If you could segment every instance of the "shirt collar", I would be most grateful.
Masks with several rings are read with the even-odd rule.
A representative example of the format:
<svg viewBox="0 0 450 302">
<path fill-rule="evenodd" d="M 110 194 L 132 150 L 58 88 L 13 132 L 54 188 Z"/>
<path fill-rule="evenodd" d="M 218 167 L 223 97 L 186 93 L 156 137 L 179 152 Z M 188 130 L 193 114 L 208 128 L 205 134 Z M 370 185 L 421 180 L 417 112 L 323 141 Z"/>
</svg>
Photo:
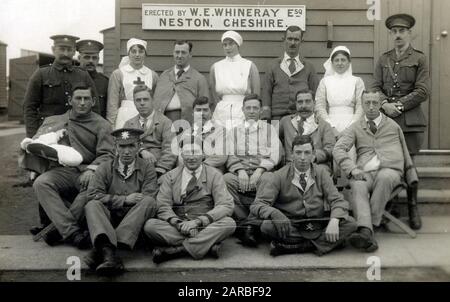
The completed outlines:
<svg viewBox="0 0 450 302">
<path fill-rule="evenodd" d="M 211 131 L 214 126 L 212 120 L 207 120 L 209 121 L 206 121 L 202 128 L 202 133 L 206 133 Z M 194 132 L 198 132 L 199 128 L 199 126 L 198 125 L 194 123 L 193 128 Z"/>
<path fill-rule="evenodd" d="M 375 123 L 378 128 L 380 123 L 381 123 L 382 117 L 382 115 L 381 112 L 377 118 L 373 120 Z M 364 117 L 367 123 L 369 120 L 365 114 Z"/>
<path fill-rule="evenodd" d="M 150 71 L 151 70 L 144 65 L 139 69 L 137 70 L 133 68 L 130 64 L 128 64 L 124 66 L 123 65 L 122 69 L 127 72 L 129 73 L 133 73 L 135 72 L 139 73 L 143 75 L 147 75 Z"/>
<path fill-rule="evenodd" d="M 245 120 L 244 123 L 244 128 L 248 128 L 252 130 L 257 129 L 259 125 L 259 120 L 257 121 L 252 120 L 250 121 Z"/>
<path fill-rule="evenodd" d="M 121 159 L 117 158 L 117 170 L 119 173 L 121 175 L 126 179 L 130 177 L 134 172 L 134 171 L 138 169 L 136 164 L 136 158 L 129 166 L 128 164 L 128 169 L 126 172 L 126 176 L 124 173 L 124 164 L 119 160 Z"/>
<path fill-rule="evenodd" d="M 63 65 L 58 62 L 54 61 L 52 65 L 55 68 L 60 71 L 64 70 L 62 69 L 68 69 L 66 70 L 72 71 L 74 67 L 72 64 L 67 65 Z"/>
<path fill-rule="evenodd" d="M 315 122 L 315 114 L 313 113 L 312 115 L 308 117 L 305 121 L 305 123 L 310 123 Z M 296 114 L 294 118 L 296 121 L 300 121 L 301 117 L 299 114 Z"/>
<path fill-rule="evenodd" d="M 304 173 L 305 175 L 305 180 L 309 178 L 311 174 L 311 168 L 310 168 L 305 172 L 300 172 L 295 166 L 294 164 L 294 170 L 295 176 L 299 178 L 300 176 L 300 174 Z"/>
<path fill-rule="evenodd" d="M 284 58 L 283 60 L 287 62 L 291 62 L 288 60 L 293 59 L 285 52 L 284 54 Z M 294 59 L 296 63 L 300 63 L 300 55 L 298 54 L 297 56 L 293 58 Z"/>
<path fill-rule="evenodd" d="M 195 170 L 195 175 L 197 179 L 199 179 L 202 171 L 203 165 L 199 165 L 201 166 Z M 192 171 L 185 167 L 183 169 L 183 174 L 187 176 L 188 175 L 192 175 Z"/>
<path fill-rule="evenodd" d="M 175 65 L 174 70 L 175 75 L 181 70 Z M 186 66 L 184 69 L 183 67 L 184 72 L 186 72 L 190 69 L 190 65 Z"/>
<path fill-rule="evenodd" d="M 147 120 L 147 124 L 148 122 L 148 121 L 152 121 L 155 113 L 155 110 L 153 110 L 151 114 L 146 118 Z M 144 122 L 145 118 L 140 115 L 139 116 L 139 122 L 142 123 Z"/>
</svg>

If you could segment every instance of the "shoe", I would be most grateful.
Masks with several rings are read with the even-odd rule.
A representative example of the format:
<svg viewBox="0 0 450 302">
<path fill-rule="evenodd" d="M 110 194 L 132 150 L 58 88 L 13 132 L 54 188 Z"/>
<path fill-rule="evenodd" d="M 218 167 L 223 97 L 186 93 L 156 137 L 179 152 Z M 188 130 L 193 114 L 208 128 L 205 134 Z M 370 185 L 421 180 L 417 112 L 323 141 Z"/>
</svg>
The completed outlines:
<svg viewBox="0 0 450 302">
<path fill-rule="evenodd" d="M 378 248 L 377 242 L 375 240 L 371 230 L 365 227 L 362 227 L 361 229 L 354 233 L 350 235 L 349 240 L 350 245 L 357 249 L 361 250 L 361 251 L 370 253 L 376 251 Z"/>
<path fill-rule="evenodd" d="M 32 226 L 29 230 L 30 233 L 34 236 L 41 232 L 41 231 L 46 227 L 42 225 L 40 226 Z"/>
<path fill-rule="evenodd" d="M 123 264 L 120 258 L 116 256 L 115 251 L 112 247 L 108 246 L 104 246 L 102 249 L 103 261 L 100 265 L 97 266 L 96 271 L 97 274 L 103 276 L 112 276 L 117 275 L 123 272 L 124 268 Z"/>
<path fill-rule="evenodd" d="M 78 231 L 71 235 L 71 236 L 69 240 L 70 243 L 74 246 L 81 250 L 89 249 L 92 247 L 90 235 L 88 231 L 85 231 L 83 232 Z"/>
<path fill-rule="evenodd" d="M 412 230 L 417 230 L 421 229 L 422 225 L 421 218 L 418 209 L 417 205 L 410 205 L 408 206 L 409 220 L 409 224 Z"/>
<path fill-rule="evenodd" d="M 56 228 L 53 227 L 50 231 L 49 231 L 42 237 L 45 242 L 50 246 L 55 246 L 61 243 L 63 239 L 62 237 Z"/>
<path fill-rule="evenodd" d="M 187 251 L 185 250 L 183 246 L 176 246 L 174 247 L 155 247 L 152 253 L 153 255 L 153 261 L 155 264 L 159 264 L 166 261 L 174 259 L 183 257 L 183 256 L 187 255 Z"/>
<path fill-rule="evenodd" d="M 83 260 L 87 265 L 90 269 L 95 270 L 99 265 L 99 264 L 103 262 L 103 256 L 101 252 L 94 248 L 89 251 L 89 252 L 84 258 L 83 256 Z"/>
<path fill-rule="evenodd" d="M 287 254 L 303 253 L 314 252 L 316 249 L 314 245 L 308 240 L 303 240 L 293 244 L 289 244 L 282 242 L 276 241 L 272 241 L 270 245 L 270 255 L 275 257 L 280 255 Z"/>
<path fill-rule="evenodd" d="M 257 240 L 255 236 L 255 232 L 253 227 L 251 226 L 245 226 L 241 231 L 239 235 L 238 236 L 238 240 L 239 238 L 241 244 L 245 246 L 252 247 L 256 247 L 258 244 Z"/>
<path fill-rule="evenodd" d="M 219 252 L 221 247 L 221 243 L 217 243 L 213 245 L 210 250 L 209 253 L 213 258 L 218 259 L 219 259 Z"/>
</svg>

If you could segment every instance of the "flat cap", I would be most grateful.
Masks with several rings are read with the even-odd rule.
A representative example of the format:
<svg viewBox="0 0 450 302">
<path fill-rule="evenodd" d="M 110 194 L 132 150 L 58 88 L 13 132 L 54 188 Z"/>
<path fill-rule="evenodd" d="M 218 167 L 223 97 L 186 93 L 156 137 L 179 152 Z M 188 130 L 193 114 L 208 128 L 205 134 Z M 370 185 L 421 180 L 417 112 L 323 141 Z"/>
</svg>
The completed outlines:
<svg viewBox="0 0 450 302">
<path fill-rule="evenodd" d="M 97 41 L 93 40 L 81 40 L 76 43 L 76 48 L 78 52 L 83 53 L 99 53 L 104 47 L 105 46 L 101 43 Z"/>
<path fill-rule="evenodd" d="M 390 29 L 393 27 L 404 27 L 409 29 L 413 27 L 415 24 L 415 19 L 413 16 L 406 14 L 396 14 L 391 16 L 386 19 L 385 24 L 388 29 Z"/>
<path fill-rule="evenodd" d="M 54 45 L 63 45 L 70 46 L 74 47 L 77 40 L 79 40 L 79 37 L 68 35 L 53 35 L 55 36 L 51 36 L 50 39 L 54 40 Z"/>
<path fill-rule="evenodd" d="M 120 129 L 114 130 L 111 134 L 115 139 L 116 143 L 120 145 L 125 145 L 135 143 L 140 141 L 140 137 L 144 132 L 143 130 L 135 128 L 122 128 Z"/>
</svg>

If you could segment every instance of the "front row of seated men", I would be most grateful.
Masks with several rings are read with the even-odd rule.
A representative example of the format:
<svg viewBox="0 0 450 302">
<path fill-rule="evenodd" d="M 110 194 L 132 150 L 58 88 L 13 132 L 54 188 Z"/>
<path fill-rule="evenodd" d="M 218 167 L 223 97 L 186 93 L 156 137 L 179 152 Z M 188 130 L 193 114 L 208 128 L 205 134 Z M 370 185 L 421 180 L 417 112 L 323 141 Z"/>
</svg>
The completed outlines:
<svg viewBox="0 0 450 302">
<path fill-rule="evenodd" d="M 180 134 L 175 145 L 181 146 L 181 151 L 166 150 L 176 136 L 168 132 L 168 125 L 163 116 L 153 110 L 151 93 L 145 88 L 135 88 L 135 103 L 140 115 L 126 123 L 133 128 L 124 128 L 111 132 L 111 126 L 91 111 L 94 101 L 89 87 L 75 87 L 71 99 L 72 109 L 64 115 L 47 118 L 40 130 L 40 134 L 66 129 L 68 138 L 63 142 L 82 154 L 83 162 L 75 168 L 53 162 L 37 169 L 31 163 L 42 161 L 30 153 L 25 153 L 24 167 L 36 170 L 41 174 L 33 184 L 38 200 L 55 227 L 43 237 L 51 245 L 63 239 L 80 248 L 94 247 L 86 258 L 87 264 L 101 274 L 110 274 L 123 270 L 123 265 L 115 252 L 117 248 L 133 249 L 143 229 L 147 238 L 154 246 L 152 260 L 156 263 L 187 255 L 199 260 L 208 255 L 218 257 L 220 242 L 235 232 L 244 245 L 257 245 L 258 234 L 271 240 L 271 255 L 305 252 L 312 252 L 321 255 L 343 246 L 348 238 L 351 245 L 368 253 L 378 249 L 373 234 L 373 226 L 379 226 L 385 205 L 405 181 L 410 185 L 416 185 L 418 180 L 400 128 L 395 122 L 380 112 L 381 102 L 377 93 L 364 92 L 362 104 L 366 114 L 345 132 L 332 149 L 334 137 L 328 124 L 314 118 L 312 93 L 300 91 L 297 95 L 297 115 L 285 117 L 280 126 L 285 148 L 279 140 L 275 127 L 260 120 L 261 102 L 256 95 L 247 96 L 242 103 L 246 122 L 225 135 L 226 131 L 215 126 L 207 100 L 198 99 L 194 104 L 194 124 Z M 351 207 L 356 220 L 349 215 L 350 205 L 335 188 L 326 159 L 332 160 L 331 154 L 350 179 L 352 192 Z M 357 151 L 356 164 L 348 156 L 348 152 L 354 144 Z M 79 192 L 75 199 L 64 196 L 67 190 Z M 178 152 L 180 165 L 174 169 Z M 87 223 L 88 232 L 83 230 L 83 223 Z"/>
</svg>

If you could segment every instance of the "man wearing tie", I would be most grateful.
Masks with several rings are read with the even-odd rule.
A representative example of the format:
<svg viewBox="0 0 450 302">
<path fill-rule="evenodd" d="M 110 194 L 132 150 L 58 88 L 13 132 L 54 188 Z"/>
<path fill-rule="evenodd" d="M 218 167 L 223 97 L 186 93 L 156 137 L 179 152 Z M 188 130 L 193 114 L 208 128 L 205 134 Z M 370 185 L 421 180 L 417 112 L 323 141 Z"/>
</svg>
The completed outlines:
<svg viewBox="0 0 450 302">
<path fill-rule="evenodd" d="M 357 229 L 353 218 L 348 215 L 349 204 L 337 190 L 327 170 L 323 167 L 314 164 L 315 149 L 311 137 L 304 136 L 296 136 L 292 144 L 293 161 L 274 173 L 266 173 L 262 178 L 260 188 L 257 193 L 255 201 L 250 207 L 251 213 L 263 221 L 260 228 L 262 233 L 272 239 L 270 254 L 275 257 L 282 254 L 314 252 L 318 255 L 323 255 L 343 245 L 347 237 Z"/>
<path fill-rule="evenodd" d="M 202 163 L 203 157 L 201 142 L 197 141 L 192 137 L 191 141 L 182 146 L 181 153 L 184 165 L 178 167 L 164 175 L 157 198 L 157 219 L 149 219 L 144 227 L 144 231 L 153 243 L 159 246 L 153 250 L 153 262 L 160 263 L 172 259 L 189 255 L 195 259 L 201 259 L 209 253 L 214 257 L 218 258 L 219 243 L 235 232 L 236 223 L 230 217 L 233 212 L 233 199 L 227 191 L 222 174 L 216 169 Z"/>
<path fill-rule="evenodd" d="M 192 106 L 195 99 L 202 96 L 209 98 L 209 87 L 206 78 L 190 65 L 190 61 L 192 57 L 192 48 L 193 46 L 191 42 L 182 40 L 183 41 L 176 41 L 174 45 L 173 55 L 175 62 L 175 66 L 164 71 L 158 81 L 155 91 L 155 106 L 156 110 L 164 114 L 173 122 L 181 119 L 192 123 Z M 180 128 L 177 125 L 176 129 Z"/>
<path fill-rule="evenodd" d="M 350 184 L 352 191 L 352 208 L 358 224 L 358 231 L 349 238 L 350 244 L 359 249 L 366 252 L 374 252 L 378 247 L 373 232 L 373 226 L 380 226 L 383 212 L 388 201 L 394 196 L 394 191 L 401 189 L 403 180 L 409 185 L 417 184 L 418 180 L 416 171 L 413 165 L 401 127 L 394 121 L 380 112 L 381 105 L 383 100 L 378 92 L 364 92 L 362 96 L 362 105 L 365 115 L 347 129 L 338 141 L 333 151 L 333 155 L 346 175 L 350 176 Z M 355 145 L 357 156 L 356 163 L 350 159 L 347 152 Z"/>
<path fill-rule="evenodd" d="M 158 111 L 154 110 L 152 91 L 146 85 L 139 85 L 134 88 L 133 92 L 134 104 L 139 114 L 126 122 L 124 128 L 136 128 L 141 129 L 145 132 L 141 135 L 142 146 L 139 151 L 139 156 L 155 165 L 155 169 L 159 178 L 163 174 L 170 170 L 175 166 L 177 158 L 172 152 L 171 147 L 171 142 L 175 137 L 175 133 L 171 131 L 172 123 L 168 118 Z"/>
<path fill-rule="evenodd" d="M 295 98 L 296 113 L 286 116 L 281 119 L 279 128 L 280 134 L 280 139 L 284 145 L 286 162 L 292 162 L 292 142 L 297 135 L 306 135 L 311 136 L 314 145 L 315 153 L 315 164 L 330 166 L 332 158 L 332 153 L 336 140 L 331 127 L 327 122 L 314 114 L 314 103 L 313 92 L 309 90 L 298 91 Z"/>
<path fill-rule="evenodd" d="M 280 120 L 282 117 L 295 112 L 295 96 L 297 91 L 302 90 L 309 90 L 316 91 L 319 83 L 319 79 L 313 66 L 310 62 L 305 61 L 303 57 L 299 55 L 300 47 L 304 33 L 298 26 L 289 26 L 286 30 L 283 40 L 284 44 L 285 52 L 283 56 L 274 60 L 271 64 L 265 75 L 265 82 L 262 86 L 262 91 L 263 111 L 261 119 L 276 120 Z"/>
</svg>

